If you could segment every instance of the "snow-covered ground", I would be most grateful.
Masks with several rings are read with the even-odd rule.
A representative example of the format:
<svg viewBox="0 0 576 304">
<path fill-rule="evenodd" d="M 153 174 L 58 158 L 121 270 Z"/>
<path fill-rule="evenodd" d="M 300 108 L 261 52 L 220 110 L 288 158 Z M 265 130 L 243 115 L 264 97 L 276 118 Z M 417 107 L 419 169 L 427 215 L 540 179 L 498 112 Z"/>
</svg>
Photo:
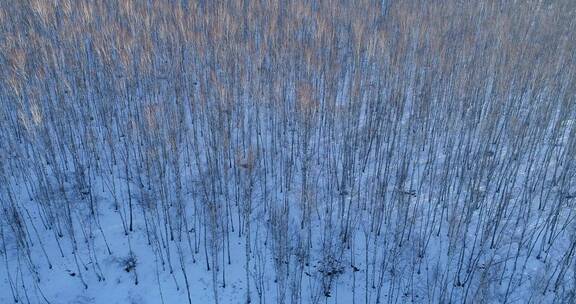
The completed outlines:
<svg viewBox="0 0 576 304">
<path fill-rule="evenodd" d="M 33 0 L 0 2 L 0 303 L 102 304 L 117 303 L 153 304 L 192 303 L 325 304 L 396 303 L 576 303 L 576 57 L 575 21 L 576 1 L 278 1 L 202 1 Z"/>
</svg>

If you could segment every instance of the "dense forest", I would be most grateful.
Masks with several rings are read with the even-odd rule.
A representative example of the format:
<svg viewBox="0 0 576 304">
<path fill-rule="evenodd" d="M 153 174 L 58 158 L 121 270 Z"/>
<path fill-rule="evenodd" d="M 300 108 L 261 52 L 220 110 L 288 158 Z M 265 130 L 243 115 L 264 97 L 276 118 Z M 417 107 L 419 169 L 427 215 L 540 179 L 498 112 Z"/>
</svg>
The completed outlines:
<svg viewBox="0 0 576 304">
<path fill-rule="evenodd" d="M 0 2 L 0 302 L 12 303 L 576 303 L 576 2 L 572 0 L 541 1 L 308 0 L 196 1 L 178 0 L 26 0 Z"/>
</svg>

